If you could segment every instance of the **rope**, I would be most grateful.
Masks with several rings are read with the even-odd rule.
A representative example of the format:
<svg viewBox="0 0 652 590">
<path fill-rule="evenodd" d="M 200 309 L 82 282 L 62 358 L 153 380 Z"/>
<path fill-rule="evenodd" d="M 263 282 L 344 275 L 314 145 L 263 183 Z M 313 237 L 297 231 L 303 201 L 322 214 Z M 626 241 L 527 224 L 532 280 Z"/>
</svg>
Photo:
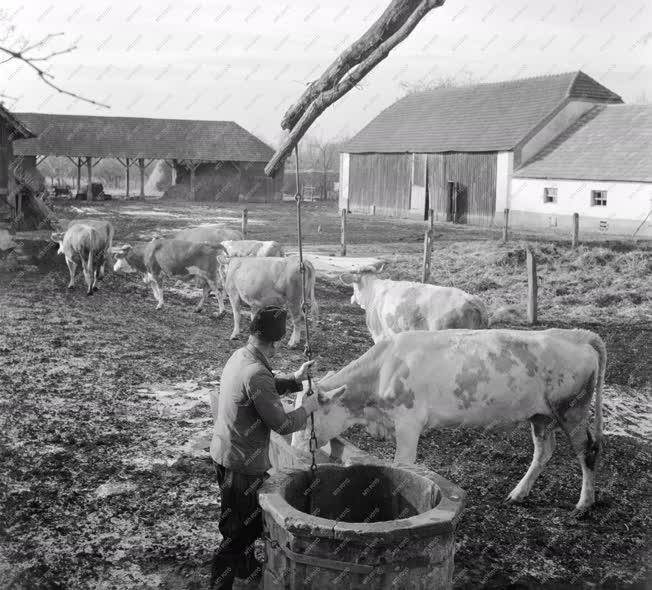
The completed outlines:
<svg viewBox="0 0 652 590">
<path fill-rule="evenodd" d="M 302 280 L 302 301 L 301 308 L 304 318 L 306 334 L 306 345 L 304 349 L 304 354 L 308 360 L 312 360 L 312 351 L 310 343 L 310 335 L 308 317 L 309 306 L 306 301 L 306 269 L 303 257 L 302 240 L 301 206 L 302 200 L 299 177 L 299 162 L 298 143 L 295 147 L 295 161 L 296 165 L 295 180 L 296 187 L 295 198 L 297 205 L 297 228 L 299 259 L 299 264 Z M 316 462 L 317 440 L 314 425 L 314 413 L 310 413 L 311 429 L 309 443 L 309 448 L 311 455 L 311 475 L 314 482 L 317 467 Z M 308 390 L 306 395 L 313 395 L 312 378 L 308 375 Z"/>
</svg>

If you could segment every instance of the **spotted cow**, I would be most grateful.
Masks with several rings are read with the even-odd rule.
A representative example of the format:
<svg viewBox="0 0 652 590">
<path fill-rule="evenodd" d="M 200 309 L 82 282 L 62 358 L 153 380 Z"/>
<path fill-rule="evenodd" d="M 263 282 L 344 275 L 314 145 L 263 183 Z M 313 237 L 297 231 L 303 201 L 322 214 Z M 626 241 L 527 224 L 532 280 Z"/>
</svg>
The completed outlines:
<svg viewBox="0 0 652 590">
<path fill-rule="evenodd" d="M 320 447 L 354 424 L 379 425 L 396 440 L 395 462 L 415 462 L 419 436 L 425 429 L 448 426 L 489 426 L 528 420 L 531 424 L 534 454 L 530 468 L 506 499 L 512 502 L 521 501 L 528 495 L 536 479 L 553 453 L 555 442 L 555 429 L 561 429 L 568 437 L 581 465 L 583 474 L 582 490 L 576 509 L 580 513 L 593 505 L 595 472 L 602 439 L 602 393 L 606 361 L 605 345 L 599 336 L 586 330 L 551 329 L 543 331 L 495 330 L 450 330 L 435 332 L 406 332 L 391 337 L 376 344 L 365 354 L 336 373 L 321 380 L 316 386 L 318 392 L 347 385 L 346 392 L 338 397 L 322 399 L 319 410 L 314 413 L 315 432 Z M 307 430 L 293 435 L 293 446 L 307 448 L 309 434 Z M 595 434 L 588 430 L 589 409 L 595 392 Z M 297 408 L 301 403 L 301 393 L 297 398 Z"/>
<path fill-rule="evenodd" d="M 378 278 L 378 273 L 381 269 L 377 267 L 369 267 L 355 273 L 348 273 L 341 276 L 341 281 L 353 287 L 352 303 L 356 303 L 365 310 L 367 327 L 375 343 L 394 334 L 407 331 L 452 329 L 457 328 L 479 329 L 487 327 L 489 323 L 486 308 L 480 299 L 459 289 L 405 281 L 396 281 Z"/>
</svg>

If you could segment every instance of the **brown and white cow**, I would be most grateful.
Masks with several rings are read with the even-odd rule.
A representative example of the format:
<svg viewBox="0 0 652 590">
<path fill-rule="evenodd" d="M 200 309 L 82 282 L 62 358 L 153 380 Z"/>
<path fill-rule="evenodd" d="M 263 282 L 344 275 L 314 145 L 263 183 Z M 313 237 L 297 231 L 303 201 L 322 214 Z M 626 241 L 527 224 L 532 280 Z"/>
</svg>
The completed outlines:
<svg viewBox="0 0 652 590">
<path fill-rule="evenodd" d="M 287 346 L 291 348 L 297 347 L 301 339 L 301 326 L 304 316 L 302 309 L 302 280 L 298 257 L 292 256 L 286 258 L 270 257 L 235 257 L 229 259 L 225 271 L 224 288 L 231 302 L 234 320 L 234 327 L 231 339 L 236 338 L 240 332 L 240 307 L 242 301 L 251 307 L 251 316 L 260 308 L 272 305 L 287 307 L 293 326 L 293 331 Z M 314 294 L 316 274 L 313 265 L 305 260 L 306 278 L 306 296 L 316 319 L 318 315 L 318 305 Z"/>
<path fill-rule="evenodd" d="M 87 287 L 87 295 L 92 295 L 97 289 L 98 280 L 103 279 L 106 251 L 107 235 L 95 227 L 79 222 L 75 222 L 64 232 L 53 233 L 50 238 L 59 244 L 58 253 L 64 254 L 70 275 L 69 289 L 73 288 L 77 265 L 81 264 Z"/>
<path fill-rule="evenodd" d="M 206 244 L 173 239 L 153 239 L 150 243 L 133 248 L 129 245 L 125 245 L 115 253 L 114 272 L 144 272 L 144 282 L 150 285 L 158 303 L 156 309 L 163 308 L 162 275 L 183 279 L 198 278 L 203 291 L 201 298 L 194 311 L 200 312 L 210 291 L 214 291 L 218 300 L 220 316 L 225 309 L 220 285 L 217 256 L 225 251 L 221 245 L 213 246 Z"/>
<path fill-rule="evenodd" d="M 230 257 L 245 257 L 249 256 L 264 257 L 285 257 L 283 248 L 278 242 L 274 241 L 242 240 L 226 240 L 221 243 Z"/>
<path fill-rule="evenodd" d="M 209 224 L 191 228 L 185 229 L 178 232 L 174 235 L 174 239 L 198 243 L 206 243 L 215 246 L 219 245 L 226 240 L 243 240 L 244 237 L 241 231 L 233 229 L 226 228 L 218 224 Z"/>
<path fill-rule="evenodd" d="M 340 277 L 342 282 L 353 287 L 352 303 L 357 303 L 365 312 L 367 327 L 375 343 L 394 334 L 406 331 L 456 329 L 480 329 L 488 327 L 489 322 L 486 308 L 480 299 L 460 289 L 405 281 L 396 281 L 377 278 L 382 267 L 368 267 L 357 272 L 344 274 Z"/>
<path fill-rule="evenodd" d="M 381 424 L 396 440 L 395 462 L 415 462 L 419 435 L 428 428 L 471 425 L 484 427 L 529 420 L 535 450 L 530 468 L 506 499 L 512 502 L 521 501 L 528 495 L 536 479 L 552 455 L 555 444 L 555 429 L 560 428 L 568 437 L 582 467 L 583 478 L 581 494 L 575 510 L 582 512 L 594 503 L 595 470 L 601 447 L 602 431 L 602 394 L 606 362 L 606 346 L 597 334 L 584 330 L 551 329 L 543 331 L 496 330 L 448 330 L 433 332 L 422 331 L 401 333 L 375 344 L 369 351 L 333 375 L 324 378 L 315 386 L 318 392 L 347 385 L 346 391 L 337 398 L 324 399 L 314 417 L 317 445 L 322 446 L 354 424 Z M 293 435 L 293 445 L 304 449 L 308 443 L 309 429 Z M 595 392 L 595 433 L 588 430 L 590 404 Z M 296 400 L 297 408 L 301 401 L 301 393 Z"/>
</svg>

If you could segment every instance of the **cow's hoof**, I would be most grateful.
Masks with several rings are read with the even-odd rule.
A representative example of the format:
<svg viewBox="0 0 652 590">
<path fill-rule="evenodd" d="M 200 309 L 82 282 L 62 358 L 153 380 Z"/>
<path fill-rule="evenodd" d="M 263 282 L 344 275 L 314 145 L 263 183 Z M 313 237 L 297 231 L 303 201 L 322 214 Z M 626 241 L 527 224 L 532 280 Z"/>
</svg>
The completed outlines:
<svg viewBox="0 0 652 590">
<path fill-rule="evenodd" d="M 157 305 L 156 308 L 156 310 L 158 310 L 162 309 L 163 306 L 161 305 Z"/>
<path fill-rule="evenodd" d="M 74 285 L 69 285 L 68 284 L 67 289 L 69 289 L 69 290 L 74 288 Z"/>
<path fill-rule="evenodd" d="M 508 505 L 521 504 L 525 501 L 525 497 L 519 497 L 512 494 L 514 493 L 509 493 L 504 499 L 502 503 Z"/>
<path fill-rule="evenodd" d="M 93 291 L 92 290 L 88 290 L 90 291 L 87 291 L 86 295 L 89 296 L 93 295 Z"/>
<path fill-rule="evenodd" d="M 200 313 L 202 310 L 202 308 L 195 308 L 194 311 L 194 313 Z"/>
<path fill-rule="evenodd" d="M 289 342 L 288 345 L 288 349 L 295 349 L 299 348 L 299 343 L 293 343 Z"/>
<path fill-rule="evenodd" d="M 238 334 L 233 334 L 230 336 L 230 340 L 234 340 L 237 339 Z"/>
<path fill-rule="evenodd" d="M 93 292 L 97 292 L 98 291 L 98 287 L 96 286 L 93 287 Z"/>
<path fill-rule="evenodd" d="M 590 511 L 590 507 L 586 507 L 580 508 L 576 507 L 570 514 L 570 518 L 574 520 L 580 520 L 585 519 L 589 515 Z"/>
</svg>

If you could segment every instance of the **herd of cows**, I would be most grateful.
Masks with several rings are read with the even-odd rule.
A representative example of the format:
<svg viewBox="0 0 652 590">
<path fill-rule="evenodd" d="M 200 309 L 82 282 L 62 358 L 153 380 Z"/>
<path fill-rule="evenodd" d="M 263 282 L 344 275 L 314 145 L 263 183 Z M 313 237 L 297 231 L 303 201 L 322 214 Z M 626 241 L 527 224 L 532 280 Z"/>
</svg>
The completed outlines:
<svg viewBox="0 0 652 590">
<path fill-rule="evenodd" d="M 396 441 L 395 462 L 415 462 L 419 437 L 425 429 L 448 426 L 489 426 L 529 420 L 534 447 L 532 464 L 506 499 L 511 502 L 523 501 L 554 451 L 556 429 L 565 432 L 582 468 L 582 487 L 575 514 L 585 513 L 595 502 L 595 473 L 601 449 L 602 429 L 602 394 L 606 364 L 606 346 L 597 334 L 584 330 L 557 329 L 539 330 L 490 329 L 487 310 L 479 298 L 454 288 L 382 279 L 378 275 L 382 267 L 376 266 L 341 275 L 342 282 L 353 287 L 352 300 L 365 310 L 366 323 L 375 344 L 364 354 L 339 371 L 326 375 L 315 386 L 320 398 L 320 409 L 314 413 L 314 429 L 321 447 L 353 425 L 362 423 L 373 435 L 388 436 Z M 66 259 L 72 288 L 77 265 L 82 266 L 89 296 L 93 293 L 113 255 L 115 272 L 140 272 L 145 283 L 150 284 L 159 308 L 163 305 L 162 276 L 197 279 L 204 292 L 195 311 L 200 311 L 211 290 L 215 293 L 221 315 L 224 311 L 224 293 L 230 298 L 234 321 L 233 339 L 240 333 L 240 307 L 244 301 L 253 312 L 267 305 L 286 306 L 294 327 L 288 346 L 295 347 L 300 343 L 303 315 L 301 274 L 298 256 L 285 256 L 279 243 L 244 240 L 241 232 L 212 224 L 184 230 L 169 238 L 156 238 L 145 244 L 113 246 L 113 229 L 109 221 L 72 221 L 65 232 L 51 235 Z M 316 315 L 315 285 L 316 275 L 313 265 L 306 260 L 306 294 Z M 308 449 L 310 434 L 308 430 L 293 434 L 293 445 Z M 589 428 L 590 405 L 595 398 L 595 423 L 593 433 Z M 298 394 L 296 403 L 299 407 L 303 393 Z"/>
</svg>

